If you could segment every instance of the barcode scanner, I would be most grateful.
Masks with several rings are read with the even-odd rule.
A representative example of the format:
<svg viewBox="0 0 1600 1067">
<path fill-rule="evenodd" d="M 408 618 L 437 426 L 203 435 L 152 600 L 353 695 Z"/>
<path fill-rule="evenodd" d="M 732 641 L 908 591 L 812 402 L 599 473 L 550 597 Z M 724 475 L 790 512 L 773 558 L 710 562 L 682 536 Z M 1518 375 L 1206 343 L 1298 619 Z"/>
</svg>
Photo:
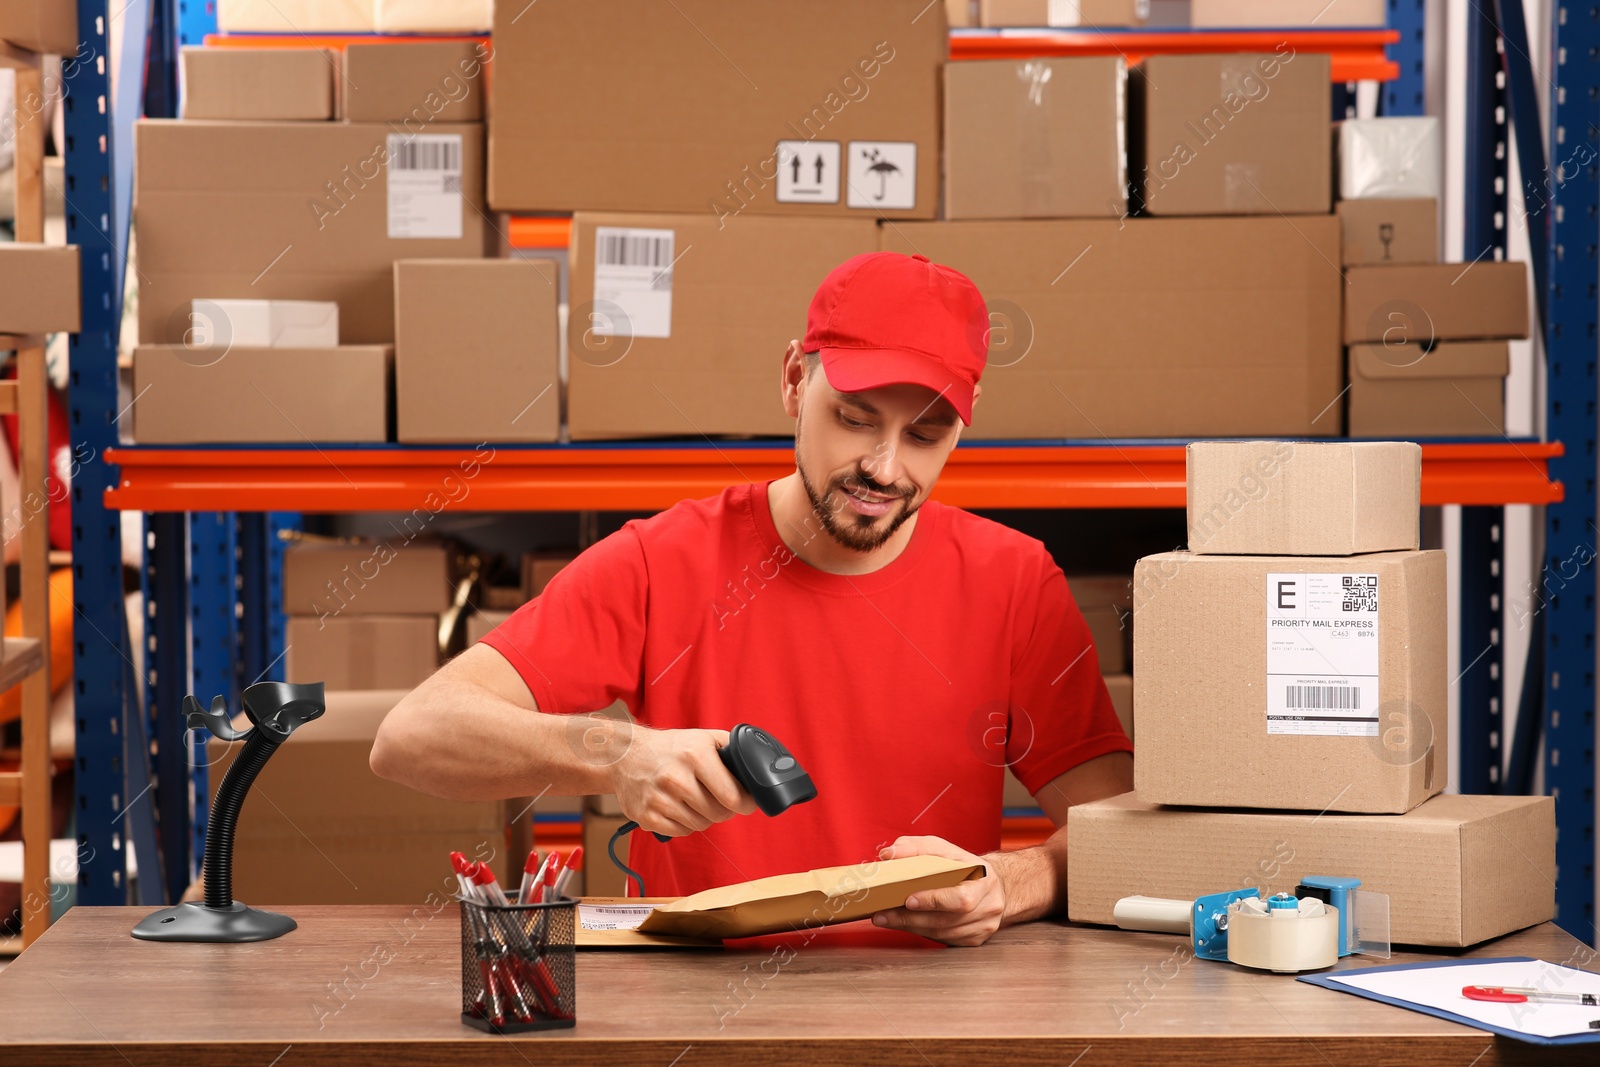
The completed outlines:
<svg viewBox="0 0 1600 1067">
<path fill-rule="evenodd" d="M 740 724 L 731 729 L 728 743 L 719 750 L 719 756 L 726 768 L 755 800 L 759 809 L 769 817 L 775 817 L 793 805 L 813 800 L 817 795 L 817 790 L 809 775 L 782 743 L 768 733 L 748 724 Z M 638 822 L 629 820 L 619 828 L 608 843 L 608 852 L 613 863 L 639 886 L 641 898 L 646 895 L 639 875 L 617 859 L 616 843 L 638 828 Z M 655 832 L 655 837 L 662 842 L 671 841 L 671 836 Z"/>
</svg>

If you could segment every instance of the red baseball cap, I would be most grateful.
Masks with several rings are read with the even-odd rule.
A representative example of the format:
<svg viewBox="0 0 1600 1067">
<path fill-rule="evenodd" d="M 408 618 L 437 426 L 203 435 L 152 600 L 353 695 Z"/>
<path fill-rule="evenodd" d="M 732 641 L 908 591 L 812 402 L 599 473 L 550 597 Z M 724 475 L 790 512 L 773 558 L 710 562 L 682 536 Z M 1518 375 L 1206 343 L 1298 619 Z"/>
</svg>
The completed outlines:
<svg viewBox="0 0 1600 1067">
<path fill-rule="evenodd" d="M 974 390 L 986 365 L 989 321 L 985 302 L 973 282 L 955 269 L 930 262 L 925 256 L 880 251 L 858 255 L 838 266 L 825 278 L 810 304 L 803 351 L 819 353 L 829 382 L 842 392 L 858 392 L 893 384 L 914 384 L 928 387 L 950 401 L 964 423 L 970 425 Z"/>
</svg>

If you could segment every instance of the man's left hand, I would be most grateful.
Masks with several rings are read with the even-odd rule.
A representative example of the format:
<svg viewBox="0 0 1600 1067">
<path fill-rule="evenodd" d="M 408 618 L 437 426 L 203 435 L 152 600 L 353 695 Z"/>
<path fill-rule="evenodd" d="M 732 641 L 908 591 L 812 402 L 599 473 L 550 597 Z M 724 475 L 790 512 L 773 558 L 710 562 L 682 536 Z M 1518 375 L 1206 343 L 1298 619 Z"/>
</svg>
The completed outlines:
<svg viewBox="0 0 1600 1067">
<path fill-rule="evenodd" d="M 953 946 L 980 946 L 1001 927 L 1006 907 L 1006 889 L 994 864 L 939 837 L 927 836 L 903 836 L 880 851 L 880 860 L 927 854 L 984 865 L 986 876 L 944 888 L 918 891 L 908 898 L 904 907 L 885 910 L 874 914 L 874 925 L 913 932 Z"/>
</svg>

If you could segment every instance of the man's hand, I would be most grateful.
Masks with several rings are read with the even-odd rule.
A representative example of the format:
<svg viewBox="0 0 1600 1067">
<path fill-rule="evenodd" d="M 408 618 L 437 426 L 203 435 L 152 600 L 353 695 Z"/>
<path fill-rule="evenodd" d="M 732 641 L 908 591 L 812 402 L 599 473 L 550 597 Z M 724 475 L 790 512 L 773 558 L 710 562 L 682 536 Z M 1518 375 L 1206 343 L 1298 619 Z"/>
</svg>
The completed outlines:
<svg viewBox="0 0 1600 1067">
<path fill-rule="evenodd" d="M 624 813 L 647 831 L 682 837 L 739 814 L 750 814 L 758 810 L 754 799 L 738 782 L 721 761 L 717 751 L 729 741 L 729 731 L 696 729 L 656 730 L 624 724 L 629 731 L 624 753 L 611 767 L 612 785 Z"/>
<path fill-rule="evenodd" d="M 880 851 L 880 860 L 924 854 L 931 854 L 984 865 L 987 872 L 984 877 L 963 882 L 955 886 L 917 892 L 907 899 L 906 906 L 876 913 L 872 918 L 875 925 L 912 932 L 954 946 L 980 946 L 1001 927 L 1006 908 L 1006 889 L 995 864 L 960 848 L 941 838 L 930 836 L 904 836 Z"/>
</svg>

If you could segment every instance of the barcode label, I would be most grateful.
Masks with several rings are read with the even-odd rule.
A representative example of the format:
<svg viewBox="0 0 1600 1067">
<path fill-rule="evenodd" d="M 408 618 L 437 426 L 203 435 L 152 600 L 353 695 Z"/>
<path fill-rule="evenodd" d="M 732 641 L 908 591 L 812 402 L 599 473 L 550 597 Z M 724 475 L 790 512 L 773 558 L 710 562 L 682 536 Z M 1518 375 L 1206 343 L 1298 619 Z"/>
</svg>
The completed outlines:
<svg viewBox="0 0 1600 1067">
<path fill-rule="evenodd" d="M 450 171 L 459 172 L 461 168 L 461 140 L 458 134 L 443 137 L 424 139 L 420 138 L 400 143 L 397 150 L 391 154 L 391 165 L 402 170 Z"/>
<path fill-rule="evenodd" d="M 393 239 L 430 238 L 458 240 L 462 238 L 465 207 L 463 176 L 463 137 L 459 134 L 390 134 L 387 140 L 388 236 Z"/>
<path fill-rule="evenodd" d="M 614 336 L 624 333 L 632 337 L 670 338 L 674 268 L 692 246 L 677 249 L 675 230 L 665 229 L 596 226 L 594 240 L 594 299 L 596 307 L 609 307 L 608 314 L 596 319 L 594 331 L 597 336 Z"/>
<path fill-rule="evenodd" d="M 1286 687 L 1285 707 L 1291 710 L 1361 710 L 1360 688 L 1338 686 L 1314 686 L 1290 685 Z"/>
</svg>

